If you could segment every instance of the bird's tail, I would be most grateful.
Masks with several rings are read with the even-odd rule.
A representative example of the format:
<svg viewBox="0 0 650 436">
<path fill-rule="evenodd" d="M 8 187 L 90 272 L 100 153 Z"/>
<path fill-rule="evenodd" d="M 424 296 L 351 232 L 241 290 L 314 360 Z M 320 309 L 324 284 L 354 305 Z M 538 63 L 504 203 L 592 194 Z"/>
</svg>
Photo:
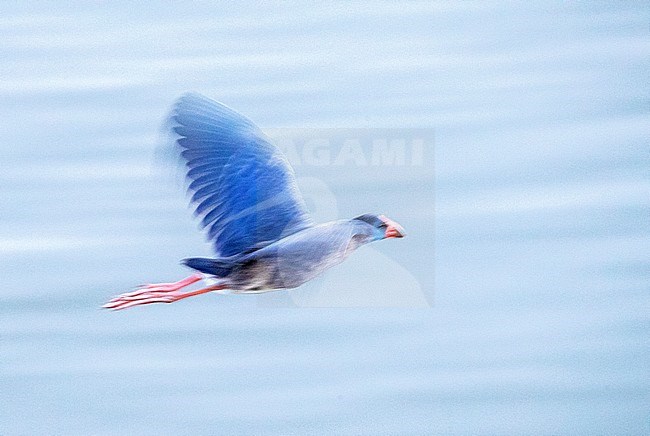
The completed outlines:
<svg viewBox="0 0 650 436">
<path fill-rule="evenodd" d="M 226 277 L 230 274 L 236 263 L 228 260 L 208 258 L 186 258 L 181 261 L 181 263 L 191 268 L 201 272 L 219 277 Z"/>
</svg>

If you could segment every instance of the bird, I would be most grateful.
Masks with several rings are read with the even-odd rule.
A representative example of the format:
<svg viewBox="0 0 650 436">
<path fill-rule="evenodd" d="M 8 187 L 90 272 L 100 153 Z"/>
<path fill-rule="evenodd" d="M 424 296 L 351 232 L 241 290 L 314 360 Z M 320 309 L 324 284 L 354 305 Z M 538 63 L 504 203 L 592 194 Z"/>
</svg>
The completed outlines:
<svg viewBox="0 0 650 436">
<path fill-rule="evenodd" d="M 286 157 L 252 121 L 223 104 L 197 93 L 187 93 L 177 100 L 168 118 L 168 125 L 175 138 L 174 144 L 184 164 L 187 187 L 194 213 L 212 246 L 215 257 L 194 257 L 183 259 L 181 263 L 193 270 L 193 274 L 177 282 L 146 284 L 110 299 L 102 308 L 118 310 L 155 303 L 170 303 L 209 292 L 245 294 L 296 288 L 343 261 L 360 246 L 379 240 L 405 237 L 405 231 L 399 224 L 383 215 L 363 214 L 355 217 L 318 224 L 314 222 L 298 189 L 294 172 Z M 192 291 L 182 291 L 186 287 L 203 280 L 208 286 Z"/>
</svg>

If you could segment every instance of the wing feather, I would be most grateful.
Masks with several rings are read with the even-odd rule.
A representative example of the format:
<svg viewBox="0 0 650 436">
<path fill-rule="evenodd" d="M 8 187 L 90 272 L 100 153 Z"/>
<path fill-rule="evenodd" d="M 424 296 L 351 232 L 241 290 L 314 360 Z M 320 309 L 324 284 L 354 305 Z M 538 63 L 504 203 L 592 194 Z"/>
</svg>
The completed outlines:
<svg viewBox="0 0 650 436">
<path fill-rule="evenodd" d="M 222 104 L 197 94 L 187 94 L 179 99 L 170 118 L 175 125 L 171 128 L 178 136 L 177 143 L 187 168 L 188 190 L 197 215 L 201 218 L 200 222 L 218 255 L 226 257 L 258 249 L 272 242 L 313 225 L 297 187 L 293 171 L 285 157 L 270 141 L 253 122 Z"/>
</svg>

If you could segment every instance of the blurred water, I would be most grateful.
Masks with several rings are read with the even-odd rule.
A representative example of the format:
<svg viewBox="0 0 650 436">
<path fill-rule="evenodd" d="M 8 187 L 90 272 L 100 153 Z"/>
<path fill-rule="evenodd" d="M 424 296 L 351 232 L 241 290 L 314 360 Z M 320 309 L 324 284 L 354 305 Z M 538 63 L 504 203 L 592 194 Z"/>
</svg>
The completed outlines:
<svg viewBox="0 0 650 436">
<path fill-rule="evenodd" d="M 649 253 L 650 13 L 646 5 L 436 3 L 350 5 L 271 5 L 76 3 L 66 6 L 56 3 L 0 4 L 1 192 L 0 237 L 0 434 L 493 434 L 497 433 L 650 434 L 650 257 Z M 268 297 L 210 296 L 118 313 L 97 310 L 105 298 L 143 282 L 182 278 L 181 257 L 210 253 L 173 183 L 163 185 L 151 170 L 161 122 L 174 99 L 190 88 L 225 102 L 266 127 L 435 128 L 435 191 L 416 177 L 360 179 L 352 167 L 325 166 L 318 175 L 333 193 L 340 218 L 367 211 L 383 212 L 404 224 L 410 237 L 356 252 L 355 265 L 372 265 L 378 255 L 410 271 L 433 298 L 431 309 L 273 309 Z M 365 292 L 379 283 L 374 275 L 339 269 L 327 275 Z M 296 168 L 300 176 L 310 176 L 311 168 Z M 396 302 L 400 299 L 399 283 L 394 284 Z"/>
</svg>

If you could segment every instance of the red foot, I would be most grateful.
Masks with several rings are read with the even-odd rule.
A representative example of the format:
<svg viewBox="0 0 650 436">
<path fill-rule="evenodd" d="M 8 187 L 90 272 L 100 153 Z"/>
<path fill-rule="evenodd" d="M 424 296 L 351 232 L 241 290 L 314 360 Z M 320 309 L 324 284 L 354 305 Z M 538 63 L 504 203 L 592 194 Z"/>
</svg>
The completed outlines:
<svg viewBox="0 0 650 436">
<path fill-rule="evenodd" d="M 101 307 L 113 310 L 121 310 L 135 306 L 156 303 L 171 303 L 182 299 L 216 290 L 225 289 L 224 285 L 216 285 L 190 292 L 185 293 L 179 292 L 180 289 L 198 281 L 202 279 L 201 275 L 197 274 L 175 283 L 167 283 L 144 285 L 134 291 L 122 294 L 112 299 Z"/>
</svg>

